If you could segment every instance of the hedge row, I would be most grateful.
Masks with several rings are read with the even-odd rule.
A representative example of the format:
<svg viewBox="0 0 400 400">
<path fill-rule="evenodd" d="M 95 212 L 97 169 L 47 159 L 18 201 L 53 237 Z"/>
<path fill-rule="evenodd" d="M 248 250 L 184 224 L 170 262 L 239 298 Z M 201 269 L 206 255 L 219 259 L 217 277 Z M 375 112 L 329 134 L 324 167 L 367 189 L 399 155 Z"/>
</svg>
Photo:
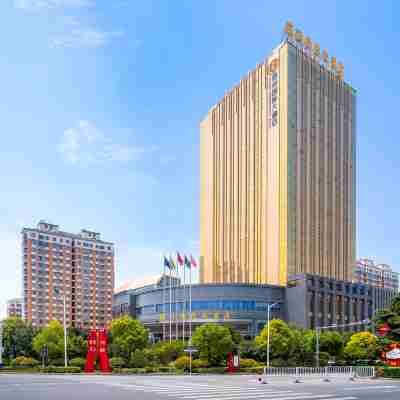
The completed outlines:
<svg viewBox="0 0 400 400">
<path fill-rule="evenodd" d="M 79 373 L 81 372 L 81 368 L 79 367 L 72 367 L 74 366 L 68 367 L 61 367 L 53 366 L 49 366 L 44 368 L 38 368 L 39 372 L 44 373 Z"/>
<path fill-rule="evenodd" d="M 385 368 L 384 369 L 384 377 L 387 378 L 400 378 L 400 368 L 398 367 L 387 367 Z"/>
</svg>

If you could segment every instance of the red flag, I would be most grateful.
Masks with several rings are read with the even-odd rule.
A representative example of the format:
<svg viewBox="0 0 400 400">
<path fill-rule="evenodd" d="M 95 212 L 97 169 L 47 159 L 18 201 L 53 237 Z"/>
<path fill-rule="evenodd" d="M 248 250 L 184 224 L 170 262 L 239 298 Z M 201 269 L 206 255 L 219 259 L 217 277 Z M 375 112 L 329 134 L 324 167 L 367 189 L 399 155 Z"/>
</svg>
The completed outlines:
<svg viewBox="0 0 400 400">
<path fill-rule="evenodd" d="M 178 251 L 177 254 L 177 261 L 180 266 L 182 266 L 184 264 L 184 260 L 183 259 L 179 253 Z"/>
<path fill-rule="evenodd" d="M 190 256 L 190 262 L 193 267 L 197 267 L 197 263 L 196 261 L 192 256 L 191 254 Z"/>
</svg>

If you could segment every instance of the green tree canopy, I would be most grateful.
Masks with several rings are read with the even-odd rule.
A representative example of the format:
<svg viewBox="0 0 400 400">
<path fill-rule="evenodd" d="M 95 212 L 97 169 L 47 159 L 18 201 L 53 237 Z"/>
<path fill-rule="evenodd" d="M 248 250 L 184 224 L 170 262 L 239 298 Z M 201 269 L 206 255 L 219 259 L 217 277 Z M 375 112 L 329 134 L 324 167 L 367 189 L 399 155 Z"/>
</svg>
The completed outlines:
<svg viewBox="0 0 400 400">
<path fill-rule="evenodd" d="M 230 329 L 225 326 L 209 323 L 210 324 L 205 324 L 197 328 L 193 336 L 192 341 L 193 345 L 199 349 L 200 357 L 206 359 L 210 366 L 218 366 L 224 363 L 227 357 L 228 353 L 235 349 L 235 345 Z"/>
<path fill-rule="evenodd" d="M 294 336 L 292 331 L 289 327 L 285 322 L 281 320 L 276 319 L 269 322 L 270 334 L 270 359 L 277 358 L 285 360 L 288 360 L 292 353 L 294 349 Z M 268 324 L 266 324 L 262 331 L 261 330 L 260 335 L 255 338 L 255 343 L 258 348 L 263 355 L 262 357 L 265 361 L 267 353 L 268 329 Z"/>
<path fill-rule="evenodd" d="M 330 356 L 336 357 L 341 355 L 343 351 L 344 345 L 343 339 L 341 335 L 337 332 L 333 331 L 326 331 L 321 333 L 320 340 L 320 350 L 323 352 L 329 353 Z"/>
<path fill-rule="evenodd" d="M 157 343 L 154 347 L 154 351 L 159 361 L 163 364 L 168 364 L 176 359 L 180 356 L 184 355 L 184 344 L 181 340 L 176 340 L 171 342 L 161 342 Z"/>
<path fill-rule="evenodd" d="M 46 326 L 40 330 L 33 340 L 33 348 L 39 357 L 43 349 L 46 345 L 48 348 L 48 355 L 50 360 L 58 359 L 63 357 L 64 353 L 64 336 L 63 327 L 59 321 L 53 320 Z"/>
<path fill-rule="evenodd" d="M 113 356 L 122 356 L 128 363 L 132 353 L 137 349 L 141 349 L 145 348 L 148 342 L 148 330 L 138 321 L 127 316 L 123 316 L 123 317 L 113 320 L 111 324 L 110 335 L 110 339 Z"/>
<path fill-rule="evenodd" d="M 31 325 L 27 323 L 20 318 L 16 317 L 9 317 L 3 321 L 3 353 L 4 357 L 9 359 L 14 358 L 18 356 L 27 356 L 25 357 L 33 356 L 32 341 L 34 335 L 34 331 Z"/>
<path fill-rule="evenodd" d="M 379 349 L 378 342 L 376 336 L 369 332 L 362 332 L 353 334 L 351 338 L 344 348 L 344 353 L 346 358 L 353 361 L 356 360 L 372 360 L 376 358 Z"/>
<path fill-rule="evenodd" d="M 387 309 L 380 310 L 375 314 L 374 321 L 378 327 L 382 325 L 387 324 L 391 330 L 387 335 L 388 339 L 400 342 L 400 294 L 392 299 L 390 307 Z"/>
</svg>

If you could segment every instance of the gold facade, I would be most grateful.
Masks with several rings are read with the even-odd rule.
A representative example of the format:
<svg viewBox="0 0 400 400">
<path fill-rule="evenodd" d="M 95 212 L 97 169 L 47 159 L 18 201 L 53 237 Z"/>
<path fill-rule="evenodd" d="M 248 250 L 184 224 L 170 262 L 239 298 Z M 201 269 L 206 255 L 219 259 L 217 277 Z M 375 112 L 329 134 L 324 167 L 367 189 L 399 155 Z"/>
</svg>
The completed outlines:
<svg viewBox="0 0 400 400">
<path fill-rule="evenodd" d="M 305 51 L 288 42 L 283 42 L 265 62 L 252 71 L 211 110 L 201 123 L 201 155 L 200 282 L 232 282 L 265 283 L 285 285 L 289 275 L 307 272 L 349 281 L 355 260 L 355 96 L 353 89 Z"/>
</svg>

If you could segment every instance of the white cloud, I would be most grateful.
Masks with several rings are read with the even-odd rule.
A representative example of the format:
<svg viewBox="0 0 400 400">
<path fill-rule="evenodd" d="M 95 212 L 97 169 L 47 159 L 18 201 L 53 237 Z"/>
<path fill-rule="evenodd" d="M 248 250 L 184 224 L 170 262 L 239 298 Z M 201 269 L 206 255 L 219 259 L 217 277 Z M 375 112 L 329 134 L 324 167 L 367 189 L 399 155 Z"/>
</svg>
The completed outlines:
<svg viewBox="0 0 400 400">
<path fill-rule="evenodd" d="M 106 45 L 113 39 L 123 37 L 124 33 L 120 31 L 109 32 L 98 30 L 94 28 L 84 27 L 76 27 L 67 32 L 62 34 L 58 36 L 53 38 L 50 42 L 50 47 L 55 48 L 97 48 L 102 47 Z"/>
<path fill-rule="evenodd" d="M 22 286 L 21 277 L 22 276 L 21 269 L 21 249 L 20 244 L 21 240 L 19 235 L 17 232 L 13 233 L 9 232 L 0 232 L 0 253 L 2 256 L 0 266 L 1 277 L 0 282 L 0 319 L 6 316 L 6 303 L 9 299 L 21 296 L 21 290 Z"/>
<path fill-rule="evenodd" d="M 115 143 L 108 137 L 90 121 L 80 120 L 74 127 L 66 129 L 63 134 L 62 139 L 59 145 L 59 150 L 66 162 L 75 165 L 80 163 L 87 164 L 100 164 L 110 162 L 127 162 L 141 159 L 145 153 L 153 152 L 158 149 L 154 147 L 147 148 Z"/>
<path fill-rule="evenodd" d="M 15 0 L 14 3 L 16 8 L 29 11 L 44 10 L 48 10 L 60 8 L 77 8 L 94 6 L 95 2 L 92 0 Z"/>
</svg>

